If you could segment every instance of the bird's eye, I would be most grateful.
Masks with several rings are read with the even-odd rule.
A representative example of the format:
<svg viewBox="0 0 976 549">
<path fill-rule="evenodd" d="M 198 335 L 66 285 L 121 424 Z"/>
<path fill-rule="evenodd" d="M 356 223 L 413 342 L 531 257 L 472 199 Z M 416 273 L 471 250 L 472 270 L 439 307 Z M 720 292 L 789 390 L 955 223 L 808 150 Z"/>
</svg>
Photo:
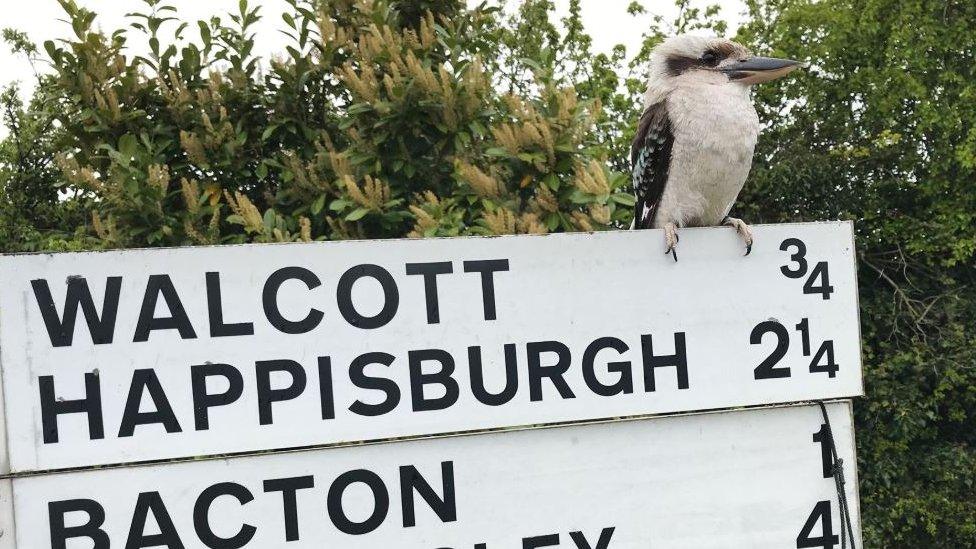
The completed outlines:
<svg viewBox="0 0 976 549">
<path fill-rule="evenodd" d="M 701 57 L 701 61 L 704 65 L 713 67 L 718 64 L 719 60 L 718 56 L 713 52 L 707 52 Z"/>
</svg>

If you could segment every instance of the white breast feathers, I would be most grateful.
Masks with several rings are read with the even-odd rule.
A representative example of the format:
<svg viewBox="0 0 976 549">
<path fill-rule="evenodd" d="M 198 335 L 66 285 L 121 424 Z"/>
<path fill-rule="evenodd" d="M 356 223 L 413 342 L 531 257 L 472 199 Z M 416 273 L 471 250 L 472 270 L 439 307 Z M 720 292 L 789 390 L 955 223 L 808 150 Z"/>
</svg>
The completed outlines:
<svg viewBox="0 0 976 549">
<path fill-rule="evenodd" d="M 659 228 L 669 221 L 681 226 L 703 226 L 720 224 L 733 205 L 748 176 L 759 131 L 759 121 L 746 86 L 730 85 L 725 75 L 697 71 L 679 78 L 667 99 L 674 140 L 668 182 L 662 196 L 660 209 L 654 224 Z"/>
</svg>

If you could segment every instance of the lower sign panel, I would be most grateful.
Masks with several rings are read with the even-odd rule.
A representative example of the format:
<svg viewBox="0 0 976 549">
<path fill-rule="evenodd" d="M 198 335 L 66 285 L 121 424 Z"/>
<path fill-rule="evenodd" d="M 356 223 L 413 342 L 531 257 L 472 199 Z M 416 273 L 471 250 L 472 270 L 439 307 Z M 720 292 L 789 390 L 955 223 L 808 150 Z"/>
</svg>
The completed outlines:
<svg viewBox="0 0 976 549">
<path fill-rule="evenodd" d="M 208 461 L 26 477 L 13 480 L 18 548 L 154 547 L 409 549 L 519 549 L 554 547 L 581 549 L 840 547 L 841 523 L 834 484 L 826 464 L 820 408 L 806 405 L 477 435 Z M 853 435 L 849 402 L 829 404 L 834 436 L 849 479 L 847 490 L 857 542 L 860 547 Z"/>
</svg>

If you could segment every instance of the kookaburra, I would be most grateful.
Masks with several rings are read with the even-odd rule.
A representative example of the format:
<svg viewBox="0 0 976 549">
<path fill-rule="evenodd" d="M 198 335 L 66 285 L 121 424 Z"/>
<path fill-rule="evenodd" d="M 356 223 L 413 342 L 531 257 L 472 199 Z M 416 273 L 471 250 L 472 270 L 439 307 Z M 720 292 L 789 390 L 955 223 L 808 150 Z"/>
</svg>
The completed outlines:
<svg viewBox="0 0 976 549">
<path fill-rule="evenodd" d="M 655 48 L 651 55 L 648 85 L 644 98 L 644 109 L 631 150 L 632 172 L 636 201 L 633 229 L 664 228 L 666 252 L 677 260 L 678 229 L 682 227 L 724 225 L 734 228 L 746 243 L 746 256 L 752 249 L 752 232 L 744 222 L 728 215 L 749 174 L 760 127 L 758 116 L 750 97 L 750 86 L 782 77 L 800 66 L 798 61 L 752 56 L 746 48 L 733 41 L 712 37 L 681 35 L 666 40 Z"/>
</svg>

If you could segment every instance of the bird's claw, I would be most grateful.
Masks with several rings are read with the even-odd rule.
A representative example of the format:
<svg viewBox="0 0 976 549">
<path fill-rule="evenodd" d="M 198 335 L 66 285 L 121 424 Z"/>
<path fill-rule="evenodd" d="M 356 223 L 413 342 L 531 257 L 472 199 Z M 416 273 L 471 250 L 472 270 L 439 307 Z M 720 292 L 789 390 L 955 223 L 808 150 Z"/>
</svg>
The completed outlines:
<svg viewBox="0 0 976 549">
<path fill-rule="evenodd" d="M 746 245 L 746 251 L 745 256 L 749 256 L 751 253 L 754 241 L 751 229 L 747 224 L 740 219 L 730 217 L 726 217 L 722 223 L 735 229 L 738 235 L 742 238 Z"/>
<path fill-rule="evenodd" d="M 677 232 L 677 227 L 675 223 L 667 223 L 664 227 L 664 231 L 666 247 L 665 254 L 666 255 L 670 254 L 676 263 L 677 261 L 676 247 L 680 239 Z"/>
</svg>

